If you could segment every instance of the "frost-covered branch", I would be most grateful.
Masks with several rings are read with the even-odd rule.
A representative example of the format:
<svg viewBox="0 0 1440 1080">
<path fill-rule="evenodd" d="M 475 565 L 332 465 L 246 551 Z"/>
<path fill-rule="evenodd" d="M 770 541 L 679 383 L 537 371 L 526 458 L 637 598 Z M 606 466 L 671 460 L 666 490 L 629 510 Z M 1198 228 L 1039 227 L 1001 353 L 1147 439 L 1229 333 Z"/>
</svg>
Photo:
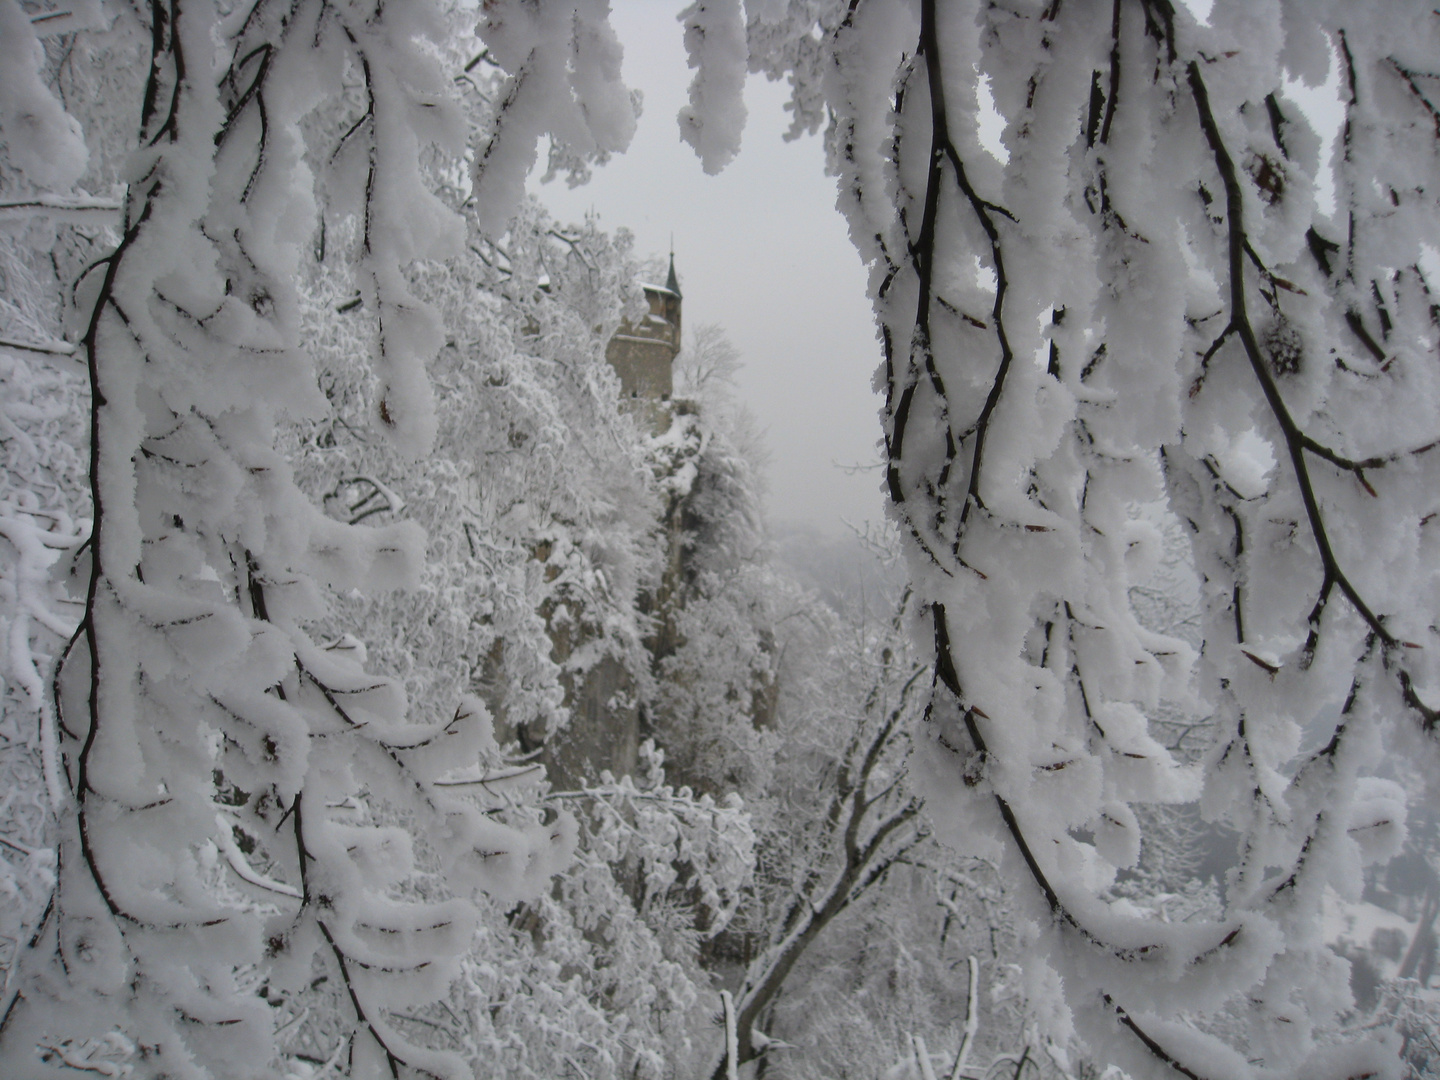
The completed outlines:
<svg viewBox="0 0 1440 1080">
<path fill-rule="evenodd" d="M 1407 705 L 1415 711 L 1427 733 L 1440 721 L 1440 712 L 1423 702 L 1416 691 L 1401 650 L 1420 646 L 1396 640 L 1339 565 L 1309 471 L 1305 453 L 1310 452 L 1346 471 L 1352 472 L 1373 497 L 1376 493 L 1364 479 L 1364 469 L 1378 469 L 1401 458 L 1400 453 L 1357 461 L 1336 454 L 1300 429 L 1284 401 L 1272 371 L 1273 359 L 1265 357 L 1247 311 L 1245 265 L 1250 246 L 1245 221 L 1243 196 L 1235 165 L 1211 110 L 1209 95 L 1197 60 L 1187 65 L 1187 77 L 1199 114 L 1200 123 L 1210 147 L 1226 193 L 1226 222 L 1228 230 L 1230 320 L 1226 329 L 1237 335 L 1284 440 L 1323 571 L 1318 600 L 1308 620 L 1311 630 L 1302 663 L 1313 661 L 1320 624 L 1331 589 L 1337 587 L 1383 646 L 1385 665 L 1398 681 Z M 1434 441 L 1408 453 L 1423 454 L 1438 445 Z"/>
<path fill-rule="evenodd" d="M 228 1076 L 239 1059 L 262 1070 L 284 1059 L 277 1029 L 291 1040 L 344 1029 L 350 1070 L 452 1077 L 471 1074 L 464 1056 L 398 1035 L 385 1014 L 446 996 L 471 942 L 482 896 L 534 897 L 574 850 L 574 823 L 566 814 L 542 824 L 535 805 L 490 817 L 468 792 L 435 784 L 459 763 L 495 752 L 489 711 L 473 697 L 441 703 L 435 721 L 415 718 L 400 682 L 364 670 L 364 649 L 353 636 L 317 648 L 308 630 L 326 615 L 324 595 L 415 585 L 425 550 L 422 530 L 402 520 L 375 527 L 333 522 L 299 489 L 279 433 L 293 423 L 319 422 L 327 408 L 300 344 L 309 234 L 320 212 L 354 248 L 365 312 L 347 317 L 371 336 L 381 428 L 414 457 L 433 435 L 425 364 L 444 343 L 438 318 L 409 289 L 424 260 L 458 253 L 465 227 L 432 189 L 420 153 L 461 154 L 468 129 L 440 60 L 446 35 L 460 26 L 446 5 L 260 0 L 237 9 L 200 0 L 160 0 L 120 14 L 116 29 L 92 43 L 126 58 L 107 70 L 132 109 L 125 195 L 112 245 L 87 260 L 75 292 L 79 351 L 88 370 L 90 535 L 83 552 L 64 517 L 53 518 L 53 542 L 31 550 L 36 530 L 5 527 L 30 587 L 33 557 L 69 553 L 86 588 L 83 617 L 55 678 L 58 781 L 68 788 L 54 903 L 7 990 L 0 1054 L 5 1072 L 33 1072 L 37 1045 L 56 1071 L 118 1032 L 164 1073 Z M 4 0 L 0 33 L 6 52 L 0 110 L 11 159 L 41 191 L 6 194 L 4 213 L 42 216 L 79 238 L 114 212 L 93 192 L 63 193 L 83 173 L 78 124 L 30 80 L 37 27 L 16 23 L 20 7 Z M 381 479 L 351 472 L 365 499 L 347 509 L 359 519 L 377 502 L 397 516 L 405 504 Z M 68 633 L 70 619 L 40 615 L 26 593 L 30 623 L 6 621 L 17 634 Z M 358 75 L 369 122 L 348 139 L 333 121 L 351 101 Z M 14 118 L 27 107 L 54 160 L 28 155 Z M 332 1006 L 307 1014 L 313 963 L 330 972 Z M 33 680 L 42 740 L 53 735 L 43 681 Z M 18 343 L 61 336 L 29 315 Z M 106 168 L 119 134 L 101 122 L 95 135 Z M 426 886 L 417 846 L 443 876 L 443 889 Z M 546 45 L 565 50 L 576 24 L 561 20 Z M 556 117 L 542 106 L 526 117 L 538 137 Z M 505 151 L 524 164 L 524 143 Z M 18 505 L 32 520 L 47 508 Z"/>
<path fill-rule="evenodd" d="M 1234 1042 L 1173 1025 L 1177 1013 L 1205 1028 L 1230 999 L 1250 1002 L 1244 1048 L 1254 1067 L 1307 1076 L 1344 1001 L 1331 994 L 1333 960 L 1309 931 L 1326 885 L 1353 890 L 1360 861 L 1384 857 L 1398 833 L 1369 846 L 1367 785 L 1398 708 L 1430 732 L 1437 675 L 1430 615 L 1438 580 L 1433 538 L 1435 319 L 1419 244 L 1435 245 L 1434 119 L 1425 51 L 1440 26 L 1423 4 L 1376 12 L 1274 9 L 1263 36 L 1221 4 L 1205 26 L 1168 0 L 1098 5 L 936 3 L 790 6 L 751 22 L 752 67 L 793 79 L 796 116 L 830 124 L 826 140 L 853 238 L 868 263 L 885 361 L 887 476 L 935 658 L 919 776 L 941 836 L 1026 880 L 1039 945 L 1090 1048 L 1134 1074 L 1228 1075 L 1247 1070 Z M 1108 902 L 1115 874 L 1140 858 L 1145 803 L 1190 803 L 1243 834 L 1226 917 L 1178 928 L 1125 916 Z M 1146 628 L 1131 603 L 1160 546 L 1150 507 L 1162 500 L 1187 527 L 1203 612 L 1200 650 Z M 1287 78 L 1319 85 L 1333 61 L 1350 98 L 1335 162 L 1336 220 L 1316 210 L 1321 140 L 1285 90 Z M 1174 759 L 1152 732 L 1207 730 L 1216 739 L 1199 769 Z M 1000 159 L 981 143 L 982 81 L 1004 126 Z M 1380 1049 L 1355 1045 L 1330 1065 L 1346 1077 L 1377 1068 Z M 1304 756 L 1293 752 L 1318 715 L 1339 717 Z"/>
</svg>

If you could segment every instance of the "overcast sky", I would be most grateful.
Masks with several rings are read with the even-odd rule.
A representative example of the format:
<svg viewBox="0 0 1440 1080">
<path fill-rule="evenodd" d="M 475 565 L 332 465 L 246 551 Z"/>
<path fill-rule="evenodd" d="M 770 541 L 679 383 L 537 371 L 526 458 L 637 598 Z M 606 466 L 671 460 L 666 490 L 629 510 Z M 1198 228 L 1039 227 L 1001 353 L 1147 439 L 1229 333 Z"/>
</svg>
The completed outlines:
<svg viewBox="0 0 1440 1080">
<path fill-rule="evenodd" d="M 775 525 L 802 521 L 833 531 L 883 517 L 878 470 L 848 474 L 836 466 L 876 463 L 880 400 L 870 389 L 880 356 L 865 290 L 865 273 L 835 204 L 834 179 L 825 176 L 819 136 L 784 144 L 786 87 L 752 75 L 745 90 L 749 116 L 740 155 L 719 177 L 707 177 L 690 147 L 680 142 L 675 113 L 686 102 L 690 77 L 674 0 L 619 0 L 611 19 L 625 48 L 624 73 L 627 84 L 644 92 L 644 110 L 631 150 L 597 171 L 590 184 L 571 191 L 561 180 L 531 187 L 559 220 L 573 221 L 594 209 L 607 231 L 623 226 L 635 233 L 637 256 L 664 256 L 673 235 L 687 328 L 703 322 L 721 324 L 741 353 L 740 394 L 766 430 L 771 453 L 769 511 Z"/>
</svg>

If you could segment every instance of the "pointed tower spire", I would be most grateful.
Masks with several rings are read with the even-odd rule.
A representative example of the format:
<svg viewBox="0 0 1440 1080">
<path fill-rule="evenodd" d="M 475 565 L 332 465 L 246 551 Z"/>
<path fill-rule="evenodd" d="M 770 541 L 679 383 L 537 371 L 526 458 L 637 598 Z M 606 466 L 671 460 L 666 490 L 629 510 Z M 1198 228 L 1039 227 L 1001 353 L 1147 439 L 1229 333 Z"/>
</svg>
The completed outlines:
<svg viewBox="0 0 1440 1080">
<path fill-rule="evenodd" d="M 670 291 L 674 293 L 678 298 L 682 295 L 680 291 L 679 285 L 674 263 L 673 236 L 672 237 L 671 250 L 669 256 L 669 268 L 665 286 Z"/>
</svg>

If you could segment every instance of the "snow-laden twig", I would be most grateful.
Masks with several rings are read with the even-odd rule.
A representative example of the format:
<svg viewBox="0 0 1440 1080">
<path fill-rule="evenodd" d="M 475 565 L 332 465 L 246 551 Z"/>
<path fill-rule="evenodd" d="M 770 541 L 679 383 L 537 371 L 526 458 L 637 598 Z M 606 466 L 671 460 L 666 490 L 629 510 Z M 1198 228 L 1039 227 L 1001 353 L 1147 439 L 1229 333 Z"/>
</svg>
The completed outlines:
<svg viewBox="0 0 1440 1080">
<path fill-rule="evenodd" d="M 966 1010 L 961 1039 L 950 1075 L 950 1080 L 960 1080 L 967 1065 L 969 1055 L 974 1045 L 979 1023 L 978 1002 L 978 972 L 979 966 L 976 957 L 972 954 L 967 957 L 968 980 Z"/>
<path fill-rule="evenodd" d="M 921 1080 L 936 1080 L 933 1063 L 923 1036 L 916 1034 L 909 1035 L 913 1057 L 918 1065 Z"/>
<path fill-rule="evenodd" d="M 301 892 L 292 886 L 276 881 L 257 871 L 249 864 L 234 838 L 231 822 L 223 814 L 217 816 L 217 828 L 214 835 L 217 845 L 232 869 L 246 883 L 276 894 L 295 899 L 301 899 Z"/>
<path fill-rule="evenodd" d="M 0 200 L 0 221 L 17 221 L 32 218 L 45 218 L 68 224 L 100 226 L 119 225 L 122 207 L 118 200 L 86 196 L 69 196 L 42 194 L 26 199 Z"/>
<path fill-rule="evenodd" d="M 735 1006 L 731 993 L 727 990 L 721 990 L 720 994 L 722 1003 L 724 1036 L 725 1042 L 723 1060 L 724 1080 L 739 1080 L 739 1047 Z"/>
<path fill-rule="evenodd" d="M 41 750 L 43 774 L 52 811 L 58 813 L 68 800 L 68 790 L 61 773 L 57 739 L 55 705 L 40 669 L 49 662 L 37 660 L 32 640 L 32 622 L 38 624 L 63 643 L 75 633 L 75 624 L 52 609 L 54 588 L 48 573 L 61 552 L 75 547 L 84 539 L 83 534 L 65 533 L 56 528 L 46 528 L 36 521 L 36 510 L 26 511 L 8 502 L 0 505 L 0 532 L 18 556 L 5 585 L 13 606 L 7 628 L 6 671 L 25 691 L 36 717 L 36 735 Z"/>
</svg>

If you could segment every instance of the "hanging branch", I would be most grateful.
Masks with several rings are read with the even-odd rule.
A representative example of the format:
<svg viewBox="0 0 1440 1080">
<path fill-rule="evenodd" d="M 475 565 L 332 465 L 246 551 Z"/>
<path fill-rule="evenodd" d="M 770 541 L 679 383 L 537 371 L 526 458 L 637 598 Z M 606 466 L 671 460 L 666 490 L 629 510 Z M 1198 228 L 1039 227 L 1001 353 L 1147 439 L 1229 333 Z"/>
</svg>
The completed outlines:
<svg viewBox="0 0 1440 1080">
<path fill-rule="evenodd" d="M 1375 491 L 1364 480 L 1363 469 L 1379 469 L 1403 455 L 1355 460 L 1339 455 L 1302 431 L 1286 406 L 1263 354 L 1247 312 L 1244 267 L 1249 248 L 1243 213 L 1243 195 L 1236 169 L 1211 109 L 1208 94 L 1197 60 L 1187 64 L 1187 76 L 1204 132 L 1226 192 L 1230 320 L 1227 328 L 1237 335 L 1283 438 L 1321 564 L 1322 582 L 1310 622 L 1312 635 L 1318 636 L 1319 622 L 1332 588 L 1336 587 L 1381 643 L 1384 666 L 1393 673 L 1406 703 L 1419 718 L 1424 731 L 1433 732 L 1440 720 L 1440 712 L 1420 699 L 1399 650 L 1406 644 L 1396 639 L 1344 572 L 1333 550 L 1329 530 L 1317 498 L 1306 457 L 1307 452 L 1355 474 L 1373 496 Z M 1437 440 L 1409 452 L 1411 456 L 1423 454 L 1440 444 Z M 1314 645 L 1308 640 L 1304 655 L 1314 656 Z"/>
<path fill-rule="evenodd" d="M 933 0 L 922 3 L 921 33 L 915 56 L 925 61 L 931 113 L 931 151 L 919 234 L 910 242 L 902 208 L 901 222 L 907 233 L 909 266 L 919 278 L 915 320 L 902 389 L 896 397 L 897 374 L 887 358 L 887 409 L 892 421 L 886 433 L 888 486 L 892 503 L 904 513 L 909 531 L 939 568 L 951 573 L 922 535 L 919 523 L 907 509 L 908 494 L 901 478 L 905 439 L 922 372 L 939 405 L 944 432 L 944 459 L 933 487 L 927 484 L 926 494 L 937 532 L 945 527 L 946 490 L 962 442 L 973 439 L 967 488 L 949 547 L 953 561 L 984 578 L 960 555 L 972 506 L 985 510 L 980 488 L 989 424 L 1004 387 L 1014 355 L 1004 321 L 1005 303 L 1009 285 L 996 217 L 1014 218 L 1003 208 L 978 196 L 949 132 Z M 934 360 L 931 301 L 953 312 L 958 310 L 936 295 L 933 281 L 938 220 L 947 164 L 958 189 L 985 233 L 997 286 L 989 320 L 1001 355 L 989 392 L 973 425 L 956 437 L 945 383 Z M 887 357 L 891 349 L 888 325 L 884 330 Z M 985 322 L 962 315 L 971 324 L 984 328 Z M 903 101 L 897 94 L 897 113 Z"/>
<path fill-rule="evenodd" d="M 930 82 L 932 137 L 931 166 L 925 213 L 914 260 L 920 278 L 915 340 L 925 351 L 927 371 L 933 371 L 933 357 L 929 351 L 930 265 L 933 259 L 935 208 L 938 204 L 941 164 L 949 164 L 957 188 L 988 241 L 997 287 L 991 318 L 1001 358 L 973 430 L 974 447 L 970 474 L 952 551 L 958 561 L 971 507 L 985 508 L 980 491 L 985 445 L 990 419 L 1003 392 L 1013 356 L 1004 321 L 1008 279 L 996 215 L 1011 216 L 975 193 L 948 133 L 943 82 L 939 70 L 939 47 L 935 0 L 926 0 L 921 9 L 921 35 L 916 55 L 925 57 Z M 981 785 L 989 770 L 990 750 L 979 723 L 989 718 L 967 699 L 955 663 L 945 604 L 936 600 L 930 604 L 935 646 L 934 694 L 925 716 L 934 728 L 934 707 L 942 687 L 958 711 L 973 752 L 967 754 L 940 730 L 939 742 L 963 761 L 966 785 Z M 1077 936 L 1080 941 L 1126 963 L 1162 957 L 1169 949 L 1161 942 L 1118 947 L 1086 926 L 1073 912 L 1039 862 L 1013 805 L 993 787 L 990 792 L 1005 828 L 1056 923 Z M 1100 996 L 1126 1029 L 1155 1057 L 1191 1080 L 1201 1078 L 1140 1026 L 1129 1012 L 1115 1003 L 1109 991 L 1100 990 Z M 1119 3 L 1114 7 L 1111 92 L 1101 134 L 1107 140 L 1119 89 Z M 1195 966 L 1236 945 L 1243 933 L 1243 926 L 1217 929 L 1217 941 L 1187 961 Z M 895 414 L 895 428 L 902 436 L 916 382 L 908 383 Z M 897 500 L 900 439 L 891 442 L 892 499 Z M 940 500 L 954 449 L 947 419 L 945 466 L 941 473 Z M 1072 669 L 1089 722 L 1096 728 L 1078 666 Z M 943 386 L 932 376 L 935 393 L 943 399 Z M 1073 626 L 1074 612 L 1066 605 L 1066 614 Z"/>
</svg>

